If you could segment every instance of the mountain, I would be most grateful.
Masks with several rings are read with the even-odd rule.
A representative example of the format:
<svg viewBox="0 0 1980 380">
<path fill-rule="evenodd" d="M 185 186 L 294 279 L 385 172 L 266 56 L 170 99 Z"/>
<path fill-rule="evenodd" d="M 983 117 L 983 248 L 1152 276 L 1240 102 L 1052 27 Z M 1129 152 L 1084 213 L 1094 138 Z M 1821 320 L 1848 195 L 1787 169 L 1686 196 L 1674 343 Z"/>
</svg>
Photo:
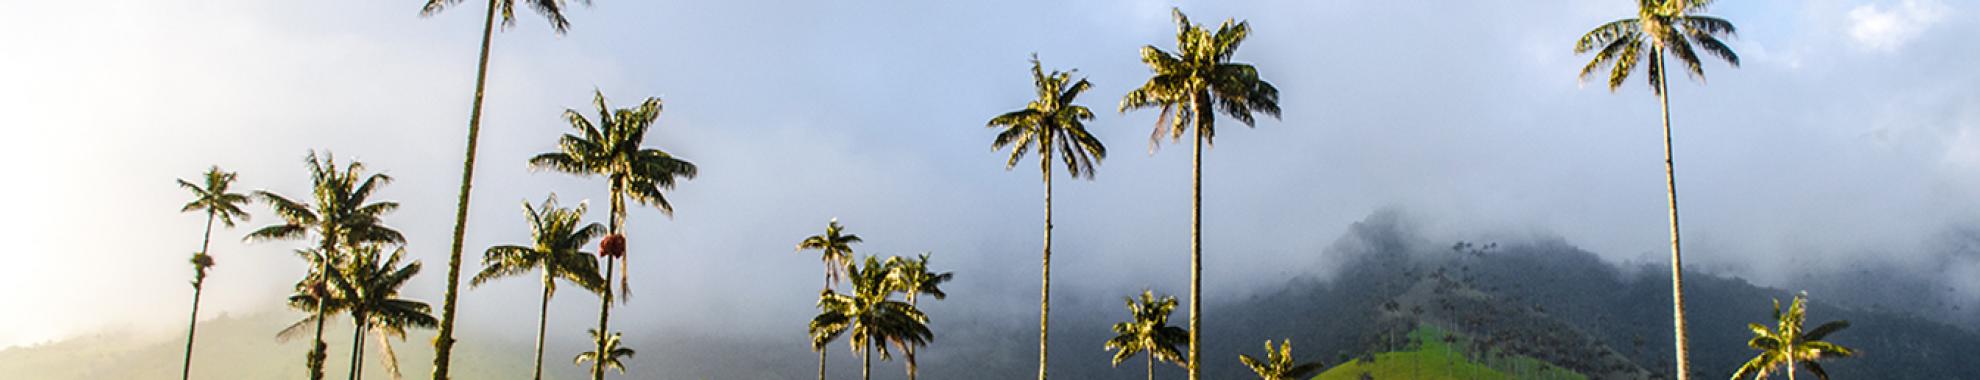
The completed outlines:
<svg viewBox="0 0 1980 380">
<path fill-rule="evenodd" d="M 1264 340 L 1293 339 L 1299 359 L 1341 366 L 1332 378 L 1357 378 L 1338 374 L 1384 367 L 1391 373 L 1415 373 L 1430 378 L 1468 374 L 1573 373 L 1565 378 L 1614 379 L 1668 378 L 1671 345 L 1668 267 L 1660 264 L 1615 265 L 1559 239 L 1462 245 L 1426 239 L 1392 216 L 1377 216 L 1351 226 L 1325 253 L 1328 269 L 1206 304 L 1204 376 L 1213 379 L 1253 378 L 1236 355 L 1262 355 Z M 1836 276 L 1811 293 L 1810 322 L 1848 319 L 1854 326 L 1830 337 L 1832 341 L 1861 350 L 1863 356 L 1824 364 L 1835 378 L 1922 379 L 1980 379 L 1980 362 L 1964 358 L 1980 349 L 1980 334 L 1925 313 L 1943 309 L 1905 309 L 1908 292 L 1930 286 L 1883 284 L 1905 278 Z M 638 351 L 624 379 L 808 379 L 815 373 L 816 356 L 805 344 L 800 321 L 787 328 L 734 327 L 665 330 L 628 323 Z M 1036 372 L 1035 304 L 991 305 L 954 291 L 933 316 L 937 339 L 919 358 L 923 379 L 1024 379 Z M 184 337 L 107 333 L 0 351 L 0 372 L 13 379 L 159 379 L 176 377 Z M 1699 379 L 1723 378 L 1755 352 L 1745 346 L 1748 322 L 1768 324 L 1773 299 L 1789 299 L 1795 290 L 1761 287 L 1735 277 L 1689 270 L 1687 284 L 1693 362 Z M 304 343 L 276 343 L 273 334 L 300 314 L 278 312 L 203 321 L 194 378 L 219 379 L 295 378 L 301 371 Z M 1139 359 L 1114 369 L 1101 343 L 1112 335 L 1107 327 L 1126 316 L 1120 295 L 1055 291 L 1052 374 L 1061 379 L 1141 379 Z M 481 332 L 473 332 L 457 354 L 459 379 L 527 379 L 531 341 L 490 339 Z M 406 375 L 416 378 L 428 372 L 430 333 L 417 333 L 397 346 Z M 569 364 L 569 354 L 585 348 L 552 345 L 545 368 L 551 378 L 579 379 L 584 371 Z M 348 362 L 348 326 L 332 324 L 330 376 L 341 377 Z M 857 378 L 859 360 L 836 341 L 830 355 L 831 378 Z M 903 379 L 901 362 L 874 360 L 874 379 Z M 1842 290 L 1855 300 L 1890 299 L 1876 307 L 1830 302 L 1823 295 Z M 1183 373 L 1176 365 L 1158 364 L 1157 377 L 1178 379 Z M 385 379 L 383 370 L 371 363 L 365 374 Z M 1173 320 L 1180 325 L 1187 313 L 1179 310 Z"/>
</svg>

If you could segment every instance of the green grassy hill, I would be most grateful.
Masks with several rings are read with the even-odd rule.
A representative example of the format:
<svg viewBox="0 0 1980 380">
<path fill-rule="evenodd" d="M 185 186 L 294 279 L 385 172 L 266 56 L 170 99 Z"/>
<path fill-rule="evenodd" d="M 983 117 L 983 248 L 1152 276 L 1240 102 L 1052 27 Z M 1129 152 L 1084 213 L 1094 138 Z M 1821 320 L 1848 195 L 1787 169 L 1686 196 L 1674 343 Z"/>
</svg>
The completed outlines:
<svg viewBox="0 0 1980 380">
<path fill-rule="evenodd" d="M 1409 331 L 1410 349 L 1379 353 L 1354 359 L 1330 368 L 1313 378 L 1317 380 L 1403 379 L 1422 380 L 1491 380 L 1516 379 L 1587 380 L 1585 376 L 1530 357 L 1515 355 L 1504 355 L 1498 352 L 1470 352 L 1462 348 L 1468 345 L 1468 339 L 1451 334 L 1439 328 L 1426 326 Z"/>
</svg>

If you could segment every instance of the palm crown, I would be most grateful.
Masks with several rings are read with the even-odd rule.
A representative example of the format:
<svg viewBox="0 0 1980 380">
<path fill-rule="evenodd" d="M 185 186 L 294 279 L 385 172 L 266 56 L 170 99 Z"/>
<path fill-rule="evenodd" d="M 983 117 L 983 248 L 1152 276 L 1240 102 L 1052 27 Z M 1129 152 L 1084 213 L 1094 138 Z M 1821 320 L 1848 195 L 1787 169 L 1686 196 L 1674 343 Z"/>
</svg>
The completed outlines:
<svg viewBox="0 0 1980 380">
<path fill-rule="evenodd" d="M 1609 22 L 1589 31 L 1576 42 L 1575 54 L 1594 52 L 1595 56 L 1581 69 L 1580 76 L 1584 81 L 1605 66 L 1609 66 L 1608 86 L 1612 91 L 1621 86 L 1637 65 L 1648 59 L 1647 78 L 1653 93 L 1663 94 L 1665 76 L 1663 61 L 1667 55 L 1676 58 L 1693 77 L 1702 79 L 1704 75 L 1699 50 L 1722 59 L 1736 67 L 1739 63 L 1739 57 L 1720 37 L 1736 35 L 1735 25 L 1721 18 L 1691 14 L 1704 11 L 1712 1 L 1708 0 L 1640 0 L 1638 17 Z"/>
<path fill-rule="evenodd" d="M 856 266 L 848 266 L 847 273 L 852 286 L 851 293 L 841 294 L 830 291 L 822 292 L 818 307 L 823 311 L 809 324 L 815 346 L 820 346 L 850 332 L 849 345 L 856 350 L 878 349 L 884 359 L 891 356 L 883 343 L 893 342 L 908 345 L 922 345 L 933 337 L 927 326 L 928 317 L 915 306 L 890 298 L 897 289 L 891 287 L 888 278 L 891 271 L 878 258 L 868 257 L 863 268 Z"/>
<path fill-rule="evenodd" d="M 212 166 L 203 176 L 203 186 L 181 179 L 177 181 L 178 185 L 194 194 L 195 199 L 182 206 L 182 212 L 203 211 L 215 217 L 226 227 L 235 227 L 235 220 L 248 221 L 251 217 L 240 207 L 252 201 L 247 195 L 229 192 L 231 184 L 237 179 L 237 173 L 223 171 L 217 166 Z"/>
<path fill-rule="evenodd" d="M 482 260 L 484 268 L 472 278 L 471 284 L 477 286 L 499 278 L 524 274 L 536 269 L 543 270 L 543 285 L 548 293 L 554 293 L 556 285 L 553 279 L 561 279 L 589 290 L 597 290 L 605 285 L 605 280 L 599 277 L 596 258 L 590 252 L 582 251 L 591 241 L 605 234 L 605 227 L 598 223 L 582 224 L 582 219 L 587 207 L 582 203 L 574 208 L 560 208 L 553 193 L 539 208 L 523 201 L 523 208 L 531 227 L 531 246 L 503 245 L 488 248 Z"/>
<path fill-rule="evenodd" d="M 1248 23 L 1227 19 L 1214 31 L 1197 24 L 1191 24 L 1187 16 L 1178 9 L 1173 9 L 1172 14 L 1178 27 L 1176 51 L 1172 53 L 1151 45 L 1141 48 L 1141 59 L 1154 73 L 1144 85 L 1127 93 L 1120 104 L 1120 111 L 1154 107 L 1162 109 L 1156 127 L 1151 136 L 1151 145 L 1166 135 L 1178 141 L 1192 125 L 1206 144 L 1213 141 L 1215 133 L 1212 111 L 1220 111 L 1250 127 L 1255 124 L 1254 112 L 1276 117 L 1280 114 L 1277 89 L 1259 76 L 1256 68 L 1249 64 L 1231 62 L 1232 57 L 1249 32 Z"/>
<path fill-rule="evenodd" d="M 568 31 L 569 23 L 562 13 L 565 7 L 566 0 L 523 0 L 528 6 L 546 18 L 555 32 L 560 34 Z M 515 14 L 514 10 L 517 0 L 492 0 L 491 3 L 499 13 L 505 28 L 513 26 L 515 19 Z M 420 13 L 421 16 L 431 16 L 461 2 L 461 0 L 427 0 Z M 591 0 L 578 0 L 584 4 L 589 5 Z"/>
<path fill-rule="evenodd" d="M 850 244 L 861 243 L 862 239 L 857 234 L 845 234 L 843 226 L 834 218 L 829 222 L 825 232 L 819 235 L 809 236 L 796 245 L 798 251 L 815 249 L 821 251 L 821 259 L 824 263 L 825 269 L 825 289 L 831 289 L 833 284 L 838 282 L 842 276 L 842 270 L 853 264 L 852 260 L 853 250 Z"/>
<path fill-rule="evenodd" d="M 623 194 L 641 203 L 658 207 L 663 214 L 672 215 L 673 208 L 662 193 L 662 189 L 672 189 L 678 178 L 693 179 L 698 172 L 695 165 L 658 149 L 642 147 L 647 132 L 663 111 L 660 98 L 647 98 L 637 107 L 614 110 L 609 108 L 601 92 L 596 92 L 593 103 L 598 117 L 595 123 L 576 110 L 566 110 L 564 117 L 577 133 L 563 135 L 559 141 L 559 151 L 537 155 L 529 161 L 532 167 L 550 169 L 578 175 L 598 175 L 606 177 L 615 194 Z M 614 210 L 615 214 L 624 210 Z"/>
<path fill-rule="evenodd" d="M 1848 357 L 1856 355 L 1854 350 L 1824 340 L 1828 335 L 1849 327 L 1849 322 L 1845 320 L 1832 321 L 1821 325 L 1810 331 L 1803 332 L 1806 308 L 1806 292 L 1796 295 L 1784 313 L 1778 300 L 1774 301 L 1773 318 L 1777 324 L 1775 329 L 1769 329 L 1757 323 L 1748 326 L 1755 336 L 1747 344 L 1761 353 L 1741 366 L 1731 378 L 1737 380 L 1750 376 L 1761 379 L 1769 377 L 1777 368 L 1784 367 L 1791 379 L 1796 365 L 1802 365 L 1823 380 L 1827 380 L 1829 376 L 1817 360 Z"/>
<path fill-rule="evenodd" d="M 1116 323 L 1112 328 L 1116 335 L 1105 343 L 1104 349 L 1116 350 L 1111 363 L 1116 366 L 1137 354 L 1146 353 L 1151 361 L 1156 360 L 1171 362 L 1181 362 L 1182 354 L 1176 347 L 1187 342 L 1187 331 L 1182 328 L 1168 325 L 1168 319 L 1179 302 L 1172 296 L 1163 296 L 1158 299 L 1151 290 L 1145 290 L 1138 298 L 1126 296 L 1125 300 L 1131 319 L 1125 322 Z"/>
<path fill-rule="evenodd" d="M 339 247 L 356 247 L 371 243 L 404 243 L 403 234 L 382 224 L 381 218 L 399 207 L 398 203 L 389 201 L 369 202 L 370 198 L 378 188 L 390 183 L 392 178 L 384 174 L 364 175 L 364 164 L 353 160 L 340 169 L 333 156 L 328 154 L 320 160 L 314 151 L 306 159 L 311 172 L 313 203 L 301 203 L 269 191 L 255 191 L 255 195 L 269 205 L 283 222 L 251 232 L 246 238 L 254 241 L 301 238 L 313 233 L 319 238 L 319 247 L 324 250 L 335 250 Z M 336 255 L 335 251 L 318 253 Z"/>
<path fill-rule="evenodd" d="M 399 294 L 400 288 L 421 270 L 421 263 L 414 261 L 401 265 L 405 252 L 402 247 L 396 249 L 388 256 L 381 255 L 381 248 L 375 245 L 368 245 L 356 250 L 349 256 L 350 260 L 339 268 L 333 268 L 330 282 L 355 323 L 364 330 L 376 330 L 384 356 L 383 362 L 388 373 L 394 378 L 401 377 L 396 354 L 391 348 L 389 338 L 405 339 L 407 328 L 434 328 L 439 323 L 430 313 L 430 306 L 424 302 L 401 298 Z"/>
<path fill-rule="evenodd" d="M 595 329 L 589 329 L 588 332 L 597 346 L 602 347 L 602 351 L 589 351 L 581 353 L 574 358 L 574 365 L 581 365 L 588 361 L 597 361 L 605 368 L 617 369 L 622 375 L 626 370 L 624 360 L 632 357 L 636 354 L 636 350 L 621 346 L 622 334 L 617 332 L 612 333 L 608 336 L 603 336 Z M 600 352 L 605 352 L 601 356 Z"/>
<path fill-rule="evenodd" d="M 1240 355 L 1241 361 L 1249 367 L 1263 380 L 1281 380 L 1304 379 L 1323 367 L 1318 362 L 1296 363 L 1293 358 L 1291 342 L 1288 338 L 1276 350 L 1270 340 L 1265 341 L 1265 348 L 1267 352 L 1267 359 L 1262 361 L 1247 355 Z"/>
<path fill-rule="evenodd" d="M 1074 103 L 1078 96 L 1091 87 L 1091 83 L 1084 79 L 1073 81 L 1071 72 L 1044 72 L 1040 63 L 1034 54 L 1031 71 L 1038 96 L 1023 109 L 1007 112 L 991 119 L 986 126 L 992 128 L 1003 128 L 992 143 L 993 150 L 1012 146 L 1006 168 L 1013 168 L 1027 152 L 1035 149 L 1041 156 L 1041 167 L 1049 168 L 1053 154 L 1059 155 L 1070 174 L 1075 177 L 1092 178 L 1094 163 L 1105 158 L 1105 147 L 1099 140 L 1086 130 L 1083 122 L 1094 117 L 1089 108 Z"/>
</svg>

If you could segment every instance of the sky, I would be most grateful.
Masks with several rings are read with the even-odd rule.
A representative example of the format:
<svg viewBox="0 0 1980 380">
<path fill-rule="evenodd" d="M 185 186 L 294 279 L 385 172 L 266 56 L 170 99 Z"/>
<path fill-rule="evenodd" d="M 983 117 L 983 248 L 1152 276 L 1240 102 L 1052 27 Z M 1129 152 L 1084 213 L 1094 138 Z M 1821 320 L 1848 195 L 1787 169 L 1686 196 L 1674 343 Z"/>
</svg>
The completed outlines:
<svg viewBox="0 0 1980 380">
<path fill-rule="evenodd" d="M 1559 236 L 1617 263 L 1663 262 L 1668 244 L 1657 102 L 1638 77 L 1617 91 L 1577 81 L 1573 40 L 1598 24 L 1634 14 L 1632 1 L 1019 1 L 711 2 L 602 0 L 568 9 L 572 30 L 560 36 L 526 9 L 494 41 L 468 241 L 468 273 L 482 248 L 529 238 L 519 205 L 555 193 L 568 204 L 588 200 L 602 222 L 606 189 L 600 180 L 527 169 L 527 157 L 554 149 L 566 108 L 586 109 L 595 90 L 617 107 L 660 96 L 667 107 L 646 143 L 699 164 L 701 175 L 668 193 L 676 214 L 636 207 L 629 222 L 634 298 L 622 315 L 662 328 L 690 328 L 722 322 L 798 334 L 821 275 L 816 256 L 791 247 L 836 217 L 865 239 L 862 254 L 934 254 L 934 265 L 959 273 L 954 287 L 991 316 L 1034 317 L 1042 190 L 1030 160 L 1007 172 L 983 122 L 1031 99 L 1027 59 L 1035 52 L 1049 69 L 1075 69 L 1096 85 L 1082 100 L 1100 114 L 1087 125 L 1111 148 L 1094 181 L 1055 181 L 1055 290 L 1123 294 L 1146 285 L 1179 293 L 1188 286 L 1188 147 L 1148 144 L 1154 112 L 1113 113 L 1120 95 L 1147 79 L 1136 49 L 1173 46 L 1169 8 L 1179 6 L 1200 23 L 1245 18 L 1254 30 L 1237 55 L 1282 90 L 1283 117 L 1247 129 L 1226 118 L 1205 162 L 1206 294 L 1229 295 L 1329 268 L 1322 250 L 1354 222 L 1382 210 L 1403 210 L 1451 240 Z M 240 173 L 239 189 L 306 194 L 305 154 L 325 150 L 398 179 L 375 196 L 404 206 L 385 221 L 409 235 L 408 253 L 427 267 L 405 294 L 430 301 L 440 300 L 482 13 L 472 1 L 431 17 L 418 16 L 419 1 L 353 3 L 151 0 L 72 2 L 0 0 L 9 17 L 0 31 L 0 197 L 12 200 L 0 286 L 0 348 L 104 331 L 172 329 L 182 325 L 191 291 L 186 257 L 200 244 L 201 215 L 177 212 L 190 195 L 172 183 L 216 165 Z M 1944 0 L 1720 1 L 1711 12 L 1738 24 L 1739 68 L 1708 61 L 1704 78 L 1673 82 L 1670 92 L 1688 263 L 1769 284 L 1796 270 L 1835 269 L 1870 260 L 1916 269 L 1980 298 L 1980 255 L 1946 253 L 1944 237 L 1980 223 L 1980 45 L 1975 2 Z M 276 219 L 257 204 L 251 222 L 214 230 L 214 268 L 201 316 L 275 310 L 306 265 L 287 253 L 302 242 L 241 243 L 238 237 Z M 508 279 L 463 293 L 460 322 L 469 329 L 514 329 L 506 315 L 534 312 L 536 282 Z M 588 311 L 596 301 L 567 291 L 552 307 Z"/>
</svg>

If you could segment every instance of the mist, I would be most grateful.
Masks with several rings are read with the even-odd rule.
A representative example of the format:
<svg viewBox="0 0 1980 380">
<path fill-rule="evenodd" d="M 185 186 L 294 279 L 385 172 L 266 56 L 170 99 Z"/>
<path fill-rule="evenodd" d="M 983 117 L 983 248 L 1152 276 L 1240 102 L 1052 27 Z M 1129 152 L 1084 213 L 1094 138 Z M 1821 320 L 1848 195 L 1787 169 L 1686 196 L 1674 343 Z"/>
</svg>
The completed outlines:
<svg viewBox="0 0 1980 380">
<path fill-rule="evenodd" d="M 1042 191 L 1029 160 L 1007 172 L 983 122 L 1030 99 L 1026 58 L 1035 51 L 1049 68 L 1076 69 L 1096 84 L 1083 103 L 1103 112 L 1147 76 L 1135 49 L 1173 44 L 1168 7 L 1179 6 L 1201 23 L 1241 17 L 1255 29 L 1236 59 L 1256 64 L 1283 93 L 1284 116 L 1247 129 L 1227 119 L 1205 162 L 1205 296 L 1234 297 L 1336 266 L 1324 252 L 1349 225 L 1381 210 L 1405 209 L 1433 240 L 1557 235 L 1617 263 L 1661 263 L 1668 245 L 1656 102 L 1638 78 L 1616 92 L 1577 82 L 1572 40 L 1594 25 L 1631 14 L 1630 2 L 1119 2 L 958 4 L 886 1 L 855 7 L 832 4 L 604 1 L 571 10 L 572 31 L 557 37 L 532 13 L 496 37 L 464 270 L 471 271 L 482 248 L 528 238 L 519 204 L 555 193 L 567 203 L 591 200 L 594 220 L 603 221 L 603 181 L 526 169 L 525 158 L 554 148 L 564 108 L 585 109 L 595 89 L 620 107 L 657 95 L 667 106 L 647 143 L 701 165 L 701 176 L 668 193 L 675 215 L 635 207 L 629 222 L 633 295 L 617 319 L 655 345 L 689 331 L 747 340 L 799 341 L 822 276 L 816 255 L 792 247 L 836 217 L 865 239 L 860 254 L 933 254 L 935 269 L 957 272 L 950 299 L 929 306 L 935 315 L 1035 323 Z M 177 331 L 190 291 L 184 257 L 198 247 L 199 216 L 176 212 L 188 195 L 171 184 L 215 164 L 242 174 L 237 187 L 302 195 L 307 179 L 301 159 L 311 149 L 327 150 L 399 179 L 375 197 L 405 205 L 385 221 L 409 235 L 408 252 L 427 267 L 405 294 L 438 304 L 444 276 L 479 20 L 465 8 L 422 20 L 414 5 L 163 1 L 12 4 L 25 18 L 0 25 L 0 79 L 1 156 L 13 181 L 0 194 L 21 201 L 3 240 L 17 243 L 0 271 L 0 309 L 49 311 L 0 315 L 0 346 L 32 344 L 114 328 Z M 1774 1 L 1726 2 L 1712 12 L 1739 24 L 1740 68 L 1710 62 L 1705 79 L 1671 83 L 1676 153 L 1689 264 L 1782 287 L 1872 264 L 1942 284 L 1971 311 L 1980 295 L 1980 258 L 1969 244 L 1980 203 L 1980 75 L 1969 68 L 1980 53 L 1971 4 L 1934 1 Z M 1103 113 L 1088 126 L 1113 149 L 1094 180 L 1055 183 L 1055 302 L 1115 304 L 1116 297 L 1145 286 L 1177 293 L 1188 288 L 1188 148 L 1148 144 L 1153 112 Z M 239 243 L 238 236 L 275 218 L 256 204 L 253 222 L 215 232 L 216 267 L 204 307 L 214 316 L 276 310 L 305 266 L 287 253 L 301 242 Z M 526 340 L 518 315 L 534 314 L 536 283 L 508 279 L 461 294 L 462 340 Z M 597 299 L 564 291 L 552 306 L 552 342 L 575 346 Z"/>
</svg>

